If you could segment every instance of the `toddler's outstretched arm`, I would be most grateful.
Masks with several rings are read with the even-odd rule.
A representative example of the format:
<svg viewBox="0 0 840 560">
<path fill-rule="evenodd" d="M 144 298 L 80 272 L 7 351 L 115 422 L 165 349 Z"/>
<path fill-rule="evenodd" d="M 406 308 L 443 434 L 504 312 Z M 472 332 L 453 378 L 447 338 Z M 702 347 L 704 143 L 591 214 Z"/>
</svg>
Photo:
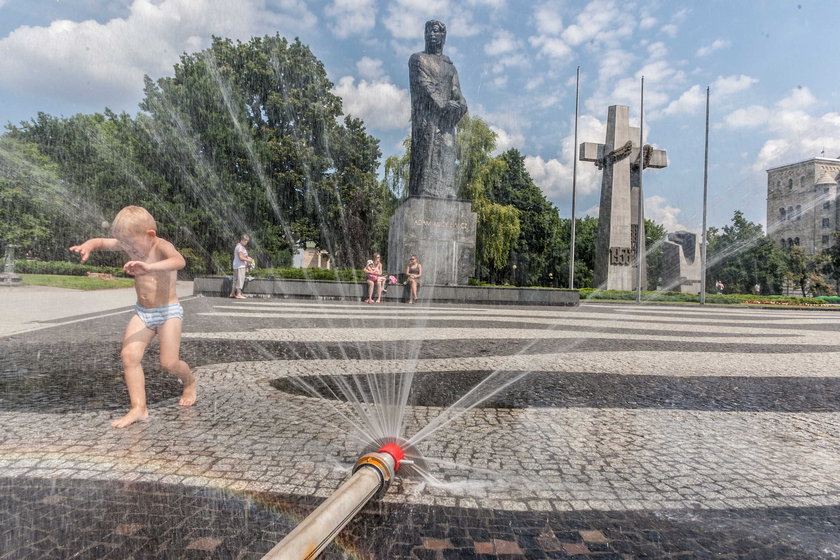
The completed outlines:
<svg viewBox="0 0 840 560">
<path fill-rule="evenodd" d="M 73 246 L 68 249 L 71 251 L 77 253 L 81 256 L 81 264 L 87 261 L 90 255 L 94 250 L 115 251 L 121 250 L 121 249 L 117 240 L 113 238 L 92 238 L 79 245 Z"/>
</svg>

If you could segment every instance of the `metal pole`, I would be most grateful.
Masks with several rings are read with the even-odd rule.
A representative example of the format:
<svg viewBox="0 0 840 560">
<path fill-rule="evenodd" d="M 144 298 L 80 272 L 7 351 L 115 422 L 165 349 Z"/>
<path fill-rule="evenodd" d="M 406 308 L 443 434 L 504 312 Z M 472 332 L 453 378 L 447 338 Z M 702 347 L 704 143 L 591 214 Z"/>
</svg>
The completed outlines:
<svg viewBox="0 0 840 560">
<path fill-rule="evenodd" d="M 707 206 L 708 184 L 708 153 L 709 139 L 710 89 L 707 85 L 705 132 L 704 178 L 703 185 L 703 206 L 702 227 L 701 250 L 701 278 L 700 301 L 701 306 L 705 304 L 706 284 L 706 257 L 707 235 Z"/>
<path fill-rule="evenodd" d="M 641 304 L 642 266 L 643 255 L 641 250 L 644 238 L 644 201 L 642 185 L 642 179 L 644 167 L 644 136 L 643 129 L 644 107 L 644 75 L 641 79 L 640 106 L 639 169 L 639 190 L 638 217 L 636 253 L 637 279 L 636 302 Z"/>
<path fill-rule="evenodd" d="M 394 444 L 386 444 L 379 452 L 366 454 L 357 461 L 352 476 L 346 481 L 326 500 L 262 558 L 262 560 L 312 560 L 318 557 L 350 520 L 376 495 L 387 490 L 401 461 L 404 457 L 402 449 Z"/>
<path fill-rule="evenodd" d="M 580 68 L 578 65 L 576 73 L 576 91 L 575 114 L 574 133 L 573 156 L 572 198 L 571 217 L 570 261 L 569 268 L 569 290 L 574 289 L 574 274 L 575 252 L 576 212 L 576 179 L 577 161 L 579 156 L 578 137 L 579 101 L 579 82 Z"/>
</svg>

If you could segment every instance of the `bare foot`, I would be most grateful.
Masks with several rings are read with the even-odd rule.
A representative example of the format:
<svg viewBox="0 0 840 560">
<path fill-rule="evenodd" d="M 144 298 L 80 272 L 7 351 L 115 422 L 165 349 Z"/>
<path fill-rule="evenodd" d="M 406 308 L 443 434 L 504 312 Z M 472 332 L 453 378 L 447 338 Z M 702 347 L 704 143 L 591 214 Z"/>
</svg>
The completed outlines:
<svg viewBox="0 0 840 560">
<path fill-rule="evenodd" d="M 129 412 L 121 418 L 112 422 L 111 425 L 116 428 L 124 428 L 138 421 L 143 422 L 148 421 L 149 414 L 146 407 L 131 408 Z"/>
<path fill-rule="evenodd" d="M 239 295 L 235 296 L 235 299 L 246 299 L 246 297 L 242 295 Z"/>
<path fill-rule="evenodd" d="M 179 405 L 184 406 L 191 406 L 195 403 L 197 396 L 197 379 L 193 375 L 191 382 L 185 383 L 184 386 L 181 398 L 179 401 Z"/>
</svg>

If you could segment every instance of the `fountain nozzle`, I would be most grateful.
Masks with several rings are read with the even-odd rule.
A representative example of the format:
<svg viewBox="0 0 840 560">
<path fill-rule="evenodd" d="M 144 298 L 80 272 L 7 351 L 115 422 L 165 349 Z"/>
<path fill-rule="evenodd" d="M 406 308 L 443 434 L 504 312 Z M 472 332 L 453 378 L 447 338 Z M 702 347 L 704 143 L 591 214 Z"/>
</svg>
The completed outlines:
<svg viewBox="0 0 840 560">
<path fill-rule="evenodd" d="M 394 471 L 396 472 L 399 468 L 401 462 L 405 459 L 405 454 L 403 450 L 400 446 L 395 443 L 389 443 L 382 446 L 378 451 L 378 453 L 388 453 L 394 458 L 395 462 Z"/>
</svg>

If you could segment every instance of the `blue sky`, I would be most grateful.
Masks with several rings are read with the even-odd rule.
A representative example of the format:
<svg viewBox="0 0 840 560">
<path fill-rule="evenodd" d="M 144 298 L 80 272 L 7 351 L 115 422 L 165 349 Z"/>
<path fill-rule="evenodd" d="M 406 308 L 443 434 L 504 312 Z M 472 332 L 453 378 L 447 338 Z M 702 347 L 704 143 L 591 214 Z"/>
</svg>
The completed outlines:
<svg viewBox="0 0 840 560">
<path fill-rule="evenodd" d="M 136 113 L 145 73 L 155 79 L 169 74 L 180 53 L 201 50 L 213 34 L 245 41 L 251 36 L 276 33 L 302 39 L 324 63 L 336 93 L 343 98 L 345 112 L 364 119 L 370 133 L 380 139 L 383 157 L 397 153 L 409 131 L 408 56 L 423 48 L 423 24 L 428 19 L 440 19 L 449 26 L 445 51 L 456 65 L 471 114 L 486 120 L 499 135 L 499 150 L 515 147 L 525 156 L 529 173 L 566 218 L 570 215 L 576 67 L 581 67 L 581 109 L 579 141 L 602 142 L 608 105 L 630 105 L 631 124 L 638 124 L 640 77 L 645 76 L 645 141 L 668 151 L 669 168 L 645 172 L 646 215 L 673 229 L 699 230 L 702 218 L 703 154 L 706 86 L 712 87 L 708 224 L 717 227 L 727 224 L 737 209 L 753 221 L 765 223 L 766 169 L 817 156 L 840 157 L 840 94 L 836 75 L 840 17 L 834 0 L 579 1 L 455 0 L 108 0 L 0 0 L 0 123 L 26 121 L 41 111 L 57 116 L 111 110 Z M 578 214 L 597 214 L 600 177 L 591 163 L 578 163 Z"/>
</svg>

